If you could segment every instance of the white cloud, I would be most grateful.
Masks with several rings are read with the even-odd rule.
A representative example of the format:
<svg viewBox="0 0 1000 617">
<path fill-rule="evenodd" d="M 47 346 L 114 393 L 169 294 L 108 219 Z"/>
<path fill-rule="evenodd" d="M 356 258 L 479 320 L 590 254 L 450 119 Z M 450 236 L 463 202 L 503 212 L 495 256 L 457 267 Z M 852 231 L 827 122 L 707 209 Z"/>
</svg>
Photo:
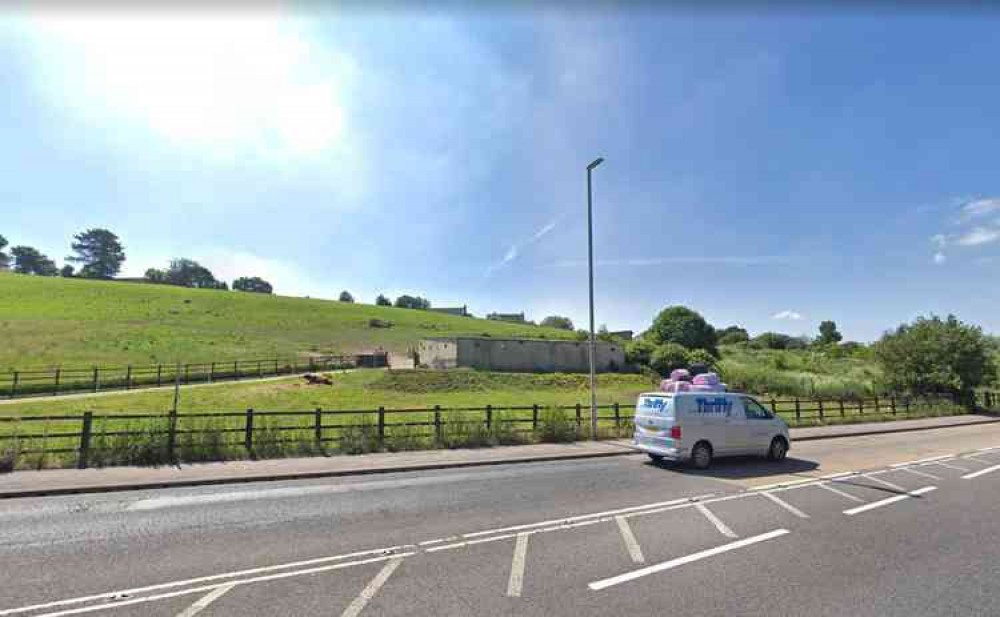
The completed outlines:
<svg viewBox="0 0 1000 617">
<path fill-rule="evenodd" d="M 949 239 L 945 234 L 936 234 L 931 237 L 931 241 L 935 246 L 943 248 L 948 245 Z"/>
<path fill-rule="evenodd" d="M 539 241 L 556 227 L 556 220 L 545 225 L 522 243 L 511 245 L 501 260 L 489 266 L 486 271 L 485 276 L 489 277 L 497 271 L 518 258 L 521 254 L 522 250 Z"/>
<path fill-rule="evenodd" d="M 773 315 L 772 318 L 778 320 L 789 320 L 798 321 L 803 319 L 803 316 L 799 313 L 794 311 L 788 310 L 784 310 Z"/>
<path fill-rule="evenodd" d="M 221 159 L 269 158 L 279 160 L 308 158 L 330 150 L 350 148 L 347 105 L 358 71 L 353 59 L 321 47 L 303 24 L 276 12 L 219 12 L 201 11 L 189 14 L 146 10 L 133 12 L 44 12 L 29 16 L 20 23 L 33 45 L 34 74 L 53 106 L 71 112 L 91 126 L 115 126 L 120 132 L 124 121 L 146 129 L 171 144 Z"/>
<path fill-rule="evenodd" d="M 1000 198 L 988 198 L 986 199 L 978 199 L 965 203 L 961 208 L 961 216 L 963 220 L 966 220 L 986 215 L 991 213 L 1000 212 Z"/>
<path fill-rule="evenodd" d="M 976 246 L 993 242 L 1000 239 L 1000 228 L 992 228 L 979 226 L 974 228 L 966 233 L 959 236 L 957 240 L 958 244 L 965 246 Z"/>
<path fill-rule="evenodd" d="M 938 265 L 943 264 L 948 260 L 945 254 L 941 252 L 936 252 L 933 256 L 933 263 Z"/>
<path fill-rule="evenodd" d="M 294 264 L 280 260 L 262 257 L 251 253 L 226 249 L 212 249 L 205 252 L 193 252 L 200 256 L 194 259 L 210 270 L 217 279 L 230 283 L 237 278 L 245 276 L 258 276 L 271 283 L 277 294 L 291 296 L 330 297 L 339 291 L 331 289 L 329 283 L 325 284 L 313 280 Z"/>
</svg>

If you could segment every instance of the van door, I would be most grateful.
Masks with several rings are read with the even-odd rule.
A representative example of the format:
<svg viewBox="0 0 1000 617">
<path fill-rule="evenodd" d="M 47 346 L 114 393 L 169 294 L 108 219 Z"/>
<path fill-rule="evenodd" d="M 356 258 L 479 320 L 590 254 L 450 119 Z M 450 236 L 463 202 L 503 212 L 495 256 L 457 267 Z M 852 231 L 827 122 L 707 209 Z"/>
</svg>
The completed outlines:
<svg viewBox="0 0 1000 617">
<path fill-rule="evenodd" d="M 749 438 L 748 448 L 755 454 L 767 452 L 770 446 L 770 442 L 776 432 L 774 417 L 771 412 L 750 397 L 742 397 L 742 406 L 744 406 Z"/>
<path fill-rule="evenodd" d="M 739 455 L 749 453 L 752 449 L 751 428 L 746 415 L 742 399 L 742 397 L 726 397 L 731 404 L 726 420 L 725 431 L 725 439 L 727 443 L 729 453 Z"/>
</svg>

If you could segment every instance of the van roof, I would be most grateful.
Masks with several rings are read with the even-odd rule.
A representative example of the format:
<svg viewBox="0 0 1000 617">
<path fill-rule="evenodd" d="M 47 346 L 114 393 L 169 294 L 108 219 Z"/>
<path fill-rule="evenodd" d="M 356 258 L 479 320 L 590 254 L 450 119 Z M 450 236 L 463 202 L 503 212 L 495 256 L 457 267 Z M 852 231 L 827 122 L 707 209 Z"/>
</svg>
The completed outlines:
<svg viewBox="0 0 1000 617">
<path fill-rule="evenodd" d="M 721 392 L 699 391 L 666 392 L 661 391 L 642 392 L 639 396 L 664 396 L 668 397 L 683 396 L 701 396 L 714 394 L 717 395 L 726 395 L 749 396 L 744 393 L 731 391 Z"/>
</svg>

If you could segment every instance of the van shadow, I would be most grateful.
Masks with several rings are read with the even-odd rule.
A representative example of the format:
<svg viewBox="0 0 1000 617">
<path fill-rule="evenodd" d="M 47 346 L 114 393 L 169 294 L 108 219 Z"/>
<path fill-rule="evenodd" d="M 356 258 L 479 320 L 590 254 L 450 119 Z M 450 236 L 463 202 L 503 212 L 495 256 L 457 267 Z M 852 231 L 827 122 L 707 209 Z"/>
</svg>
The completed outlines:
<svg viewBox="0 0 1000 617">
<path fill-rule="evenodd" d="M 649 461 L 648 465 L 667 469 L 688 475 L 699 476 L 722 479 L 745 479 L 784 475 L 798 474 L 816 470 L 819 466 L 818 462 L 789 457 L 780 462 L 775 462 L 757 457 L 728 457 L 713 460 L 710 468 L 705 470 L 699 470 L 687 464 L 668 461 L 657 462 Z"/>
</svg>

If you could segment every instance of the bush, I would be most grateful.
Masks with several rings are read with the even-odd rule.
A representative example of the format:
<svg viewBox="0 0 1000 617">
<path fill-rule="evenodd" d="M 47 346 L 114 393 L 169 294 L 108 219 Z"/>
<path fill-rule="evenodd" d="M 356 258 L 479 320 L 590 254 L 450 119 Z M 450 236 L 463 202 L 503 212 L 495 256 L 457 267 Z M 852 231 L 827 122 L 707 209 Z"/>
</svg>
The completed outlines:
<svg viewBox="0 0 1000 617">
<path fill-rule="evenodd" d="M 714 371 L 716 367 L 717 359 L 705 350 L 701 349 L 694 349 L 687 352 L 688 367 L 690 370 L 692 366 L 698 364 L 704 365 L 709 371 Z"/>
<path fill-rule="evenodd" d="M 689 365 L 689 360 L 688 351 L 681 345 L 674 343 L 665 343 L 655 348 L 650 360 L 650 367 L 662 376 L 668 376 L 674 369 L 685 368 Z"/>
<path fill-rule="evenodd" d="M 644 338 L 641 338 L 628 342 L 624 345 L 625 359 L 626 363 L 635 366 L 641 367 L 650 365 L 651 357 L 656 347 L 654 343 Z"/>
<path fill-rule="evenodd" d="M 541 412 L 540 419 L 541 425 L 539 435 L 540 439 L 544 442 L 553 443 L 562 443 L 575 441 L 576 437 L 576 428 L 575 421 L 571 419 L 565 410 L 554 407 L 552 408 L 547 408 Z"/>
<path fill-rule="evenodd" d="M 882 369 L 886 385 L 893 390 L 917 393 L 946 392 L 961 395 L 967 399 L 972 396 L 974 389 L 993 379 L 996 370 L 988 341 L 979 327 L 965 324 L 950 314 L 945 320 L 933 315 L 929 318 L 919 317 L 914 323 L 900 325 L 896 330 L 885 334 L 875 345 L 875 357 Z"/>
</svg>

